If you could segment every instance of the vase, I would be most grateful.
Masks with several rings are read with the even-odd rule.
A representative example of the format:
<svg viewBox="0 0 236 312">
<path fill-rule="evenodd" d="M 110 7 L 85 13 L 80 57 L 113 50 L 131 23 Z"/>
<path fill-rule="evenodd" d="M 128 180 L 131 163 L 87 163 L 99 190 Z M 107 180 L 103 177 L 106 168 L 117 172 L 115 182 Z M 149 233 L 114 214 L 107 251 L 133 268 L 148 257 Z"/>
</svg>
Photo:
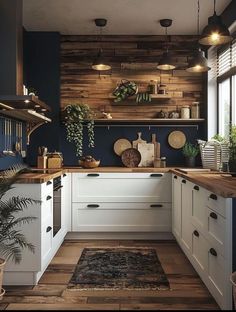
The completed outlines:
<svg viewBox="0 0 236 312">
<path fill-rule="evenodd" d="M 195 167 L 195 157 L 186 157 L 185 160 L 186 166 L 189 167 Z"/>
</svg>

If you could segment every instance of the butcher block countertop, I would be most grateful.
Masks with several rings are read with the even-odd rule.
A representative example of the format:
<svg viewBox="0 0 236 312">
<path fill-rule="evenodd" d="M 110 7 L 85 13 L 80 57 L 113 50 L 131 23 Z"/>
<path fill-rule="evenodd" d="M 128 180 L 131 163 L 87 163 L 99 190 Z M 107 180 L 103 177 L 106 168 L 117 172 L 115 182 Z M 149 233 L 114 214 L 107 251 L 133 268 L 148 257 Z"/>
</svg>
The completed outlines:
<svg viewBox="0 0 236 312">
<path fill-rule="evenodd" d="M 19 176 L 18 183 L 42 183 L 46 182 L 63 174 L 67 172 L 71 173 L 73 172 L 82 173 L 86 172 L 93 173 L 158 173 L 172 172 L 198 185 L 203 187 L 212 192 L 223 197 L 228 198 L 236 197 L 236 177 L 232 177 L 228 174 L 220 172 L 204 172 L 185 173 L 180 171 L 176 168 L 172 167 L 160 168 L 155 168 L 151 167 L 143 168 L 111 167 L 99 167 L 92 169 L 84 169 L 80 167 L 65 167 L 61 169 L 47 169 L 44 171 L 41 169 L 34 169 L 33 167 L 33 172 L 23 174 Z"/>
<path fill-rule="evenodd" d="M 201 173 L 197 172 L 193 173 L 184 173 L 178 170 L 174 169 L 174 171 L 172 168 L 171 172 L 174 173 L 179 176 L 206 189 L 216 194 L 226 198 L 231 198 L 236 197 L 236 177 L 233 177 L 229 174 L 222 172 L 209 172 Z"/>
</svg>

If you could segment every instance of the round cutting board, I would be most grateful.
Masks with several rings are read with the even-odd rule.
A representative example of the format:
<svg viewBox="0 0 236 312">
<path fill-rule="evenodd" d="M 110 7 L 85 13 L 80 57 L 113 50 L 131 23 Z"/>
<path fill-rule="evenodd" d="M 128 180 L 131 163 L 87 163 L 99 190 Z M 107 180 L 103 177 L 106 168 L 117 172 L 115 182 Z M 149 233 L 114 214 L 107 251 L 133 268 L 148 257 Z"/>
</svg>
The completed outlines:
<svg viewBox="0 0 236 312">
<path fill-rule="evenodd" d="M 114 152 L 119 156 L 121 156 L 122 152 L 129 148 L 131 148 L 132 145 L 130 141 L 126 139 L 121 138 L 123 139 L 118 139 L 114 144 Z"/>
<path fill-rule="evenodd" d="M 133 148 L 129 148 L 124 151 L 123 152 L 121 156 L 122 163 L 127 167 L 133 168 L 131 167 L 138 167 L 139 164 L 141 160 L 141 154 L 137 149 Z"/>
<path fill-rule="evenodd" d="M 168 142 L 171 147 L 175 149 L 179 149 L 183 147 L 184 146 L 186 141 L 186 137 L 184 133 L 181 131 L 173 131 L 169 134 L 168 138 Z"/>
</svg>

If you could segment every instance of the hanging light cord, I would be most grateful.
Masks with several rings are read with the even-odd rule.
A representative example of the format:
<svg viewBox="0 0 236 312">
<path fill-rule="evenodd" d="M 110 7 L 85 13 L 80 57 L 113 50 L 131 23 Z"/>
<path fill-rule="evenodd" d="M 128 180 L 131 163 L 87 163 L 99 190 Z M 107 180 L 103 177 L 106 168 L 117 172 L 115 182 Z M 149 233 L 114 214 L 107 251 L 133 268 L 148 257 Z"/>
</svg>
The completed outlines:
<svg viewBox="0 0 236 312">
<path fill-rule="evenodd" d="M 167 27 L 165 27 L 166 43 L 166 51 L 168 54 L 168 40 Z"/>
<path fill-rule="evenodd" d="M 200 5 L 199 0 L 198 1 L 198 11 L 197 26 L 197 33 L 199 36 L 200 30 Z"/>
<path fill-rule="evenodd" d="M 214 12 L 216 15 L 216 0 L 214 0 Z"/>
</svg>

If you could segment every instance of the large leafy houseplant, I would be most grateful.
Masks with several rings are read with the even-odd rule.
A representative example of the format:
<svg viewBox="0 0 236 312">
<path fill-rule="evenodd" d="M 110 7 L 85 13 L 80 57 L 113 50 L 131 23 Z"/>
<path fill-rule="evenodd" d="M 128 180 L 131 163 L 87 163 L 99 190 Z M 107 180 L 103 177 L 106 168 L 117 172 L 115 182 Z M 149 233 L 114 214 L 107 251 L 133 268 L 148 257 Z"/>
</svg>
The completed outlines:
<svg viewBox="0 0 236 312">
<path fill-rule="evenodd" d="M 66 107 L 66 119 L 65 123 L 67 135 L 67 140 L 72 143 L 74 143 L 76 150 L 76 156 L 82 156 L 83 154 L 83 128 L 84 122 L 87 122 L 87 126 L 88 140 L 89 140 L 88 145 L 90 147 L 94 147 L 94 115 L 88 105 L 84 104 L 71 104 Z"/>
<path fill-rule="evenodd" d="M 236 172 L 236 125 L 232 125 L 230 129 L 229 146 L 229 171 L 232 172 Z"/>
</svg>

